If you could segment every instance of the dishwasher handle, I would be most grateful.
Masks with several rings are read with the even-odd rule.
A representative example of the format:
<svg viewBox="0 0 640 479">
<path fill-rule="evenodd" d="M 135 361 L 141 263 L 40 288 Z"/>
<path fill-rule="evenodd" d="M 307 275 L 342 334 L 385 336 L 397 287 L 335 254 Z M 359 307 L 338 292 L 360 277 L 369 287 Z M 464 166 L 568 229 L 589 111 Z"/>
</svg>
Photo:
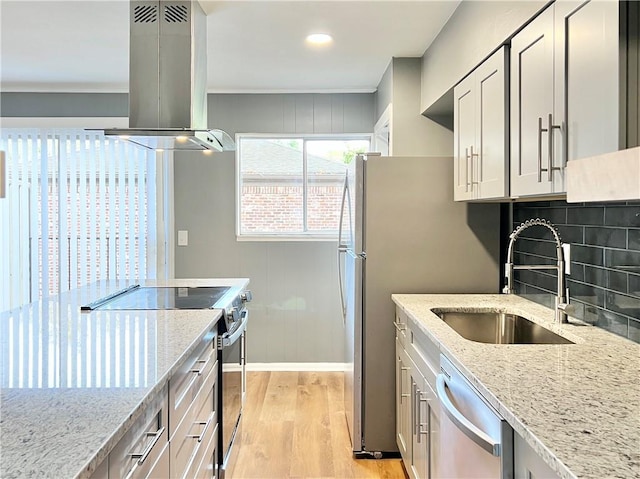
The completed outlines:
<svg viewBox="0 0 640 479">
<path fill-rule="evenodd" d="M 444 374 L 438 374 L 436 381 L 436 385 L 437 395 L 441 405 L 445 413 L 449 418 L 458 428 L 461 432 L 485 450 L 495 456 L 499 457 L 501 453 L 501 446 L 500 442 L 493 439 L 464 416 L 454 405 L 449 398 L 446 391 L 447 384 Z"/>
</svg>

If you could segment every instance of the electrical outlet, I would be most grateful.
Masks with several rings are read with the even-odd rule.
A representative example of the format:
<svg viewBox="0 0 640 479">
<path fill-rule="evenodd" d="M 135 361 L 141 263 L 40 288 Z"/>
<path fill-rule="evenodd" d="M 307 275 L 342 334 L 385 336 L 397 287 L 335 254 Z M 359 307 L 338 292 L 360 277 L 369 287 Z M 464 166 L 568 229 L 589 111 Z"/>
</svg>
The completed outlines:
<svg viewBox="0 0 640 479">
<path fill-rule="evenodd" d="M 572 246 L 568 243 L 563 243 L 562 246 L 565 263 L 565 273 L 566 275 L 570 275 L 571 267 L 570 269 L 571 261 L 570 246 Z"/>
<path fill-rule="evenodd" d="M 178 246 L 188 246 L 188 230 L 178 230 Z"/>
</svg>

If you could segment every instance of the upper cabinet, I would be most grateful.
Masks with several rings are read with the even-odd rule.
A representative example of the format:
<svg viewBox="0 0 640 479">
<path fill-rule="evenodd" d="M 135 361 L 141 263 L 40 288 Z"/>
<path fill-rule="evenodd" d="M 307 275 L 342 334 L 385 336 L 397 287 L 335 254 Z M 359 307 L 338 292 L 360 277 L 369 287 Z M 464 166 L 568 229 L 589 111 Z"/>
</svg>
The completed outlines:
<svg viewBox="0 0 640 479">
<path fill-rule="evenodd" d="M 624 143 L 620 121 L 621 109 L 620 78 L 619 3 L 611 1 L 556 1 L 511 39 L 511 109 L 510 120 L 511 142 L 510 176 L 511 196 L 559 195 L 565 192 L 565 166 L 570 160 L 618 150 Z"/>
<path fill-rule="evenodd" d="M 506 66 L 506 47 L 503 47 L 491 56 L 454 88 L 454 197 L 455 201 L 503 198 L 508 195 L 507 182 L 508 134 L 506 126 L 507 111 Z"/>
</svg>

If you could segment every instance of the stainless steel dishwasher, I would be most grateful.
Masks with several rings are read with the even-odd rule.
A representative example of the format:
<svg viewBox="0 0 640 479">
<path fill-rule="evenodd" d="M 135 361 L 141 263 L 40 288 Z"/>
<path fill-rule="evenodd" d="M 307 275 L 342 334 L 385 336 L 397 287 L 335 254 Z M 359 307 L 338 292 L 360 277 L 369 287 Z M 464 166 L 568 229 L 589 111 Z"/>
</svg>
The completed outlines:
<svg viewBox="0 0 640 479">
<path fill-rule="evenodd" d="M 476 390 L 445 356 L 441 355 L 440 362 L 441 370 L 436 381 L 437 394 L 440 404 L 440 454 L 437 468 L 432 477 L 443 479 L 486 479 L 491 478 L 512 479 L 514 475 L 513 460 L 513 431 L 510 425 L 488 404 L 484 400 Z"/>
</svg>

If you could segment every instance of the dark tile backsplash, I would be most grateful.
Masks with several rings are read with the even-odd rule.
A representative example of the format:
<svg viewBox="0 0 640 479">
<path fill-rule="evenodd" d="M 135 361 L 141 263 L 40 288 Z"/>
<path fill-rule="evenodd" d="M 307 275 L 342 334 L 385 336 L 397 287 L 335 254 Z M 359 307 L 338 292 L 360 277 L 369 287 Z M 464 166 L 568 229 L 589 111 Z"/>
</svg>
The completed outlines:
<svg viewBox="0 0 640 479">
<path fill-rule="evenodd" d="M 550 221 L 557 227 L 563 242 L 571 244 L 571 274 L 566 277 L 572 302 L 576 305 L 576 317 L 621 336 L 640 343 L 640 202 L 569 204 L 564 201 L 547 201 L 527 203 L 514 203 L 513 208 L 514 228 L 527 219 L 540 218 Z M 516 243 L 514 259 L 519 264 L 555 264 L 555 246 L 549 231 L 542 227 L 531 227 L 523 232 Z M 517 293 L 553 308 L 557 280 L 555 271 L 540 271 L 520 270 L 515 272 L 515 284 Z"/>
</svg>

